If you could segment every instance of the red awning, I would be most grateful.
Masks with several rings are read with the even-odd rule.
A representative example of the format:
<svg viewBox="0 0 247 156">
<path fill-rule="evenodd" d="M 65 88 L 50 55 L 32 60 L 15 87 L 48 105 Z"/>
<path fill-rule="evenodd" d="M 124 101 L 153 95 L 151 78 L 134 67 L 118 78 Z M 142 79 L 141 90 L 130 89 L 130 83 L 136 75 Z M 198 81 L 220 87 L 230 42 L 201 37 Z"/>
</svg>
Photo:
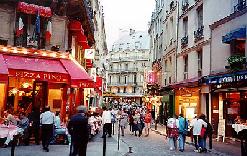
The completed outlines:
<svg viewBox="0 0 247 156">
<path fill-rule="evenodd" d="M 71 85 L 76 85 L 74 86 L 80 87 L 81 85 L 81 83 L 90 82 L 94 81 L 92 79 L 81 65 L 76 61 L 72 59 L 66 60 L 68 59 L 60 59 L 60 60 L 65 68 L 68 72 L 71 77 Z M 86 87 L 81 87 L 84 88 Z"/>
<path fill-rule="evenodd" d="M 0 54 L 0 81 L 8 81 L 8 70 L 7 66 L 5 62 L 2 54 Z"/>
<path fill-rule="evenodd" d="M 3 56 L 8 68 L 11 69 L 24 70 L 33 71 L 50 72 L 57 73 L 68 74 L 64 68 L 63 67 L 59 60 L 46 59 L 38 58 L 33 58 L 17 56 L 3 55 L 5 56 Z"/>
<path fill-rule="evenodd" d="M 2 54 L 0 54 L 0 74 L 8 75 L 8 68 L 4 60 L 4 58 Z"/>
<path fill-rule="evenodd" d="M 91 59 L 86 59 L 86 69 L 92 68 L 93 67 L 93 63 Z"/>
<path fill-rule="evenodd" d="M 50 17 L 52 16 L 52 12 L 50 7 L 38 6 L 39 5 L 30 4 L 23 2 L 19 2 L 17 7 L 17 11 L 18 11 L 28 14 L 37 14 L 38 10 L 40 15 L 41 16 L 46 17 Z"/>
<path fill-rule="evenodd" d="M 84 32 L 82 28 L 81 22 L 79 21 L 74 20 L 70 22 L 68 26 L 69 30 L 74 31 L 82 31 L 84 35 Z"/>
<path fill-rule="evenodd" d="M 4 55 L 3 56 L 4 60 L 7 66 L 9 72 L 9 76 L 12 76 L 26 78 L 44 80 L 55 82 L 59 82 L 68 83 L 68 74 L 62 65 L 59 60 L 51 59 L 34 58 L 18 56 Z"/>
</svg>

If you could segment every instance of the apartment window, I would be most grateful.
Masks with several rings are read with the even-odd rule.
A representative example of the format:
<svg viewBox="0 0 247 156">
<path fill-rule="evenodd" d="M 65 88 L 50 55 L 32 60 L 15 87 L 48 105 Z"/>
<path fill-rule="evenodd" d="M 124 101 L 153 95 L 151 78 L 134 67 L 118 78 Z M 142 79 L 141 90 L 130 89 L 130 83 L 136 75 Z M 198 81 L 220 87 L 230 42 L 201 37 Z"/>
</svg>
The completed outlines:
<svg viewBox="0 0 247 156">
<path fill-rule="evenodd" d="M 120 88 L 118 88 L 118 93 L 120 93 Z"/>
<path fill-rule="evenodd" d="M 121 76 L 118 77 L 118 82 L 121 83 Z"/>
<path fill-rule="evenodd" d="M 168 62 L 169 61 L 165 60 L 165 72 L 169 71 L 168 70 L 168 66 L 167 68 L 168 64 Z"/>
<path fill-rule="evenodd" d="M 198 76 L 202 76 L 202 50 L 201 50 L 197 52 L 198 56 Z"/>
<path fill-rule="evenodd" d="M 189 36 L 188 35 L 188 17 L 185 17 L 183 20 L 183 28 L 184 36 L 183 37 Z"/>
<path fill-rule="evenodd" d="M 171 84 L 171 82 L 172 78 L 170 76 L 169 78 L 169 84 Z"/>
<path fill-rule="evenodd" d="M 137 81 L 137 75 L 134 75 L 134 83 L 138 82 Z"/>
<path fill-rule="evenodd" d="M 165 85 L 167 85 L 167 79 L 165 77 L 165 81 L 164 79 L 165 82 Z"/>
<path fill-rule="evenodd" d="M 140 41 L 136 41 L 138 42 L 135 42 L 135 49 L 141 48 L 140 47 Z"/>
<path fill-rule="evenodd" d="M 126 93 L 126 87 L 124 87 L 123 93 Z"/>
<path fill-rule="evenodd" d="M 126 85 L 127 83 L 127 76 L 125 76 L 124 81 Z"/>
<path fill-rule="evenodd" d="M 130 43 L 127 43 L 127 49 L 130 49 Z"/>
<path fill-rule="evenodd" d="M 136 93 L 136 87 L 133 87 L 133 93 Z"/>
<path fill-rule="evenodd" d="M 201 6 L 197 9 L 198 19 L 198 28 L 201 28 L 203 25 L 203 7 Z"/>
<path fill-rule="evenodd" d="M 112 77 L 110 75 L 109 79 L 110 85 L 111 83 Z"/>
<path fill-rule="evenodd" d="M 128 64 L 125 64 L 125 69 L 127 72 L 128 68 Z"/>
<path fill-rule="evenodd" d="M 184 57 L 184 79 L 188 79 L 188 55 L 187 55 L 185 56 Z"/>
</svg>

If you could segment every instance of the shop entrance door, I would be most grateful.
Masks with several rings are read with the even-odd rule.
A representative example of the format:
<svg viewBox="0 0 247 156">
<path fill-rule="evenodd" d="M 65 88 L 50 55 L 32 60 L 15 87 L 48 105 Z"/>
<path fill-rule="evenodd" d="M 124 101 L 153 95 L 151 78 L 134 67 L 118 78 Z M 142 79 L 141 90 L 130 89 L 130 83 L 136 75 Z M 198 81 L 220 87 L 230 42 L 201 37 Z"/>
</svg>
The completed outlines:
<svg viewBox="0 0 247 156">
<path fill-rule="evenodd" d="M 44 108 L 47 104 L 48 100 L 48 82 L 46 81 L 35 81 L 33 85 L 33 108 L 36 110 L 40 110 L 40 109 L 44 110 Z"/>
</svg>

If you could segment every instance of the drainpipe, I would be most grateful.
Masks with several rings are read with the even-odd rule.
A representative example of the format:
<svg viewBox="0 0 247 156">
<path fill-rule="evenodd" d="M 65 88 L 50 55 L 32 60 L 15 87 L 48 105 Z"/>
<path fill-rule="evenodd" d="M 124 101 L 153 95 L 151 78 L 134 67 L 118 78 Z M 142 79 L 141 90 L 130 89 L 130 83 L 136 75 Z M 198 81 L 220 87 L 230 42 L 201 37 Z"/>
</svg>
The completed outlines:
<svg viewBox="0 0 247 156">
<path fill-rule="evenodd" d="M 210 85 L 209 86 L 209 118 L 208 116 L 209 120 L 210 124 L 212 121 L 212 94 L 210 93 L 212 93 Z M 212 28 L 210 28 L 210 61 L 209 74 L 210 76 L 212 69 Z"/>
<path fill-rule="evenodd" d="M 178 44 L 178 40 L 179 36 L 178 38 L 179 34 L 178 36 L 179 30 L 179 1 L 177 1 L 177 25 L 176 30 L 177 28 L 176 32 L 177 38 L 175 52 L 175 82 L 177 82 L 177 56 Z"/>
</svg>

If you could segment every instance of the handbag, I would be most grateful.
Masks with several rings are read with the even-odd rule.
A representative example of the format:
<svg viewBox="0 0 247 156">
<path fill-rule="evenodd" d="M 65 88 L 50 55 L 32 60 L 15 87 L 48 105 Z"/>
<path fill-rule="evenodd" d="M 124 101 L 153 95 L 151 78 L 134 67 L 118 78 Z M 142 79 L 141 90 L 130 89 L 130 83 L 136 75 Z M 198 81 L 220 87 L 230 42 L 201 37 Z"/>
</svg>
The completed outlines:
<svg viewBox="0 0 247 156">
<path fill-rule="evenodd" d="M 203 127 L 202 126 L 200 136 L 203 138 L 205 135 L 206 129 L 207 128 Z"/>
</svg>

